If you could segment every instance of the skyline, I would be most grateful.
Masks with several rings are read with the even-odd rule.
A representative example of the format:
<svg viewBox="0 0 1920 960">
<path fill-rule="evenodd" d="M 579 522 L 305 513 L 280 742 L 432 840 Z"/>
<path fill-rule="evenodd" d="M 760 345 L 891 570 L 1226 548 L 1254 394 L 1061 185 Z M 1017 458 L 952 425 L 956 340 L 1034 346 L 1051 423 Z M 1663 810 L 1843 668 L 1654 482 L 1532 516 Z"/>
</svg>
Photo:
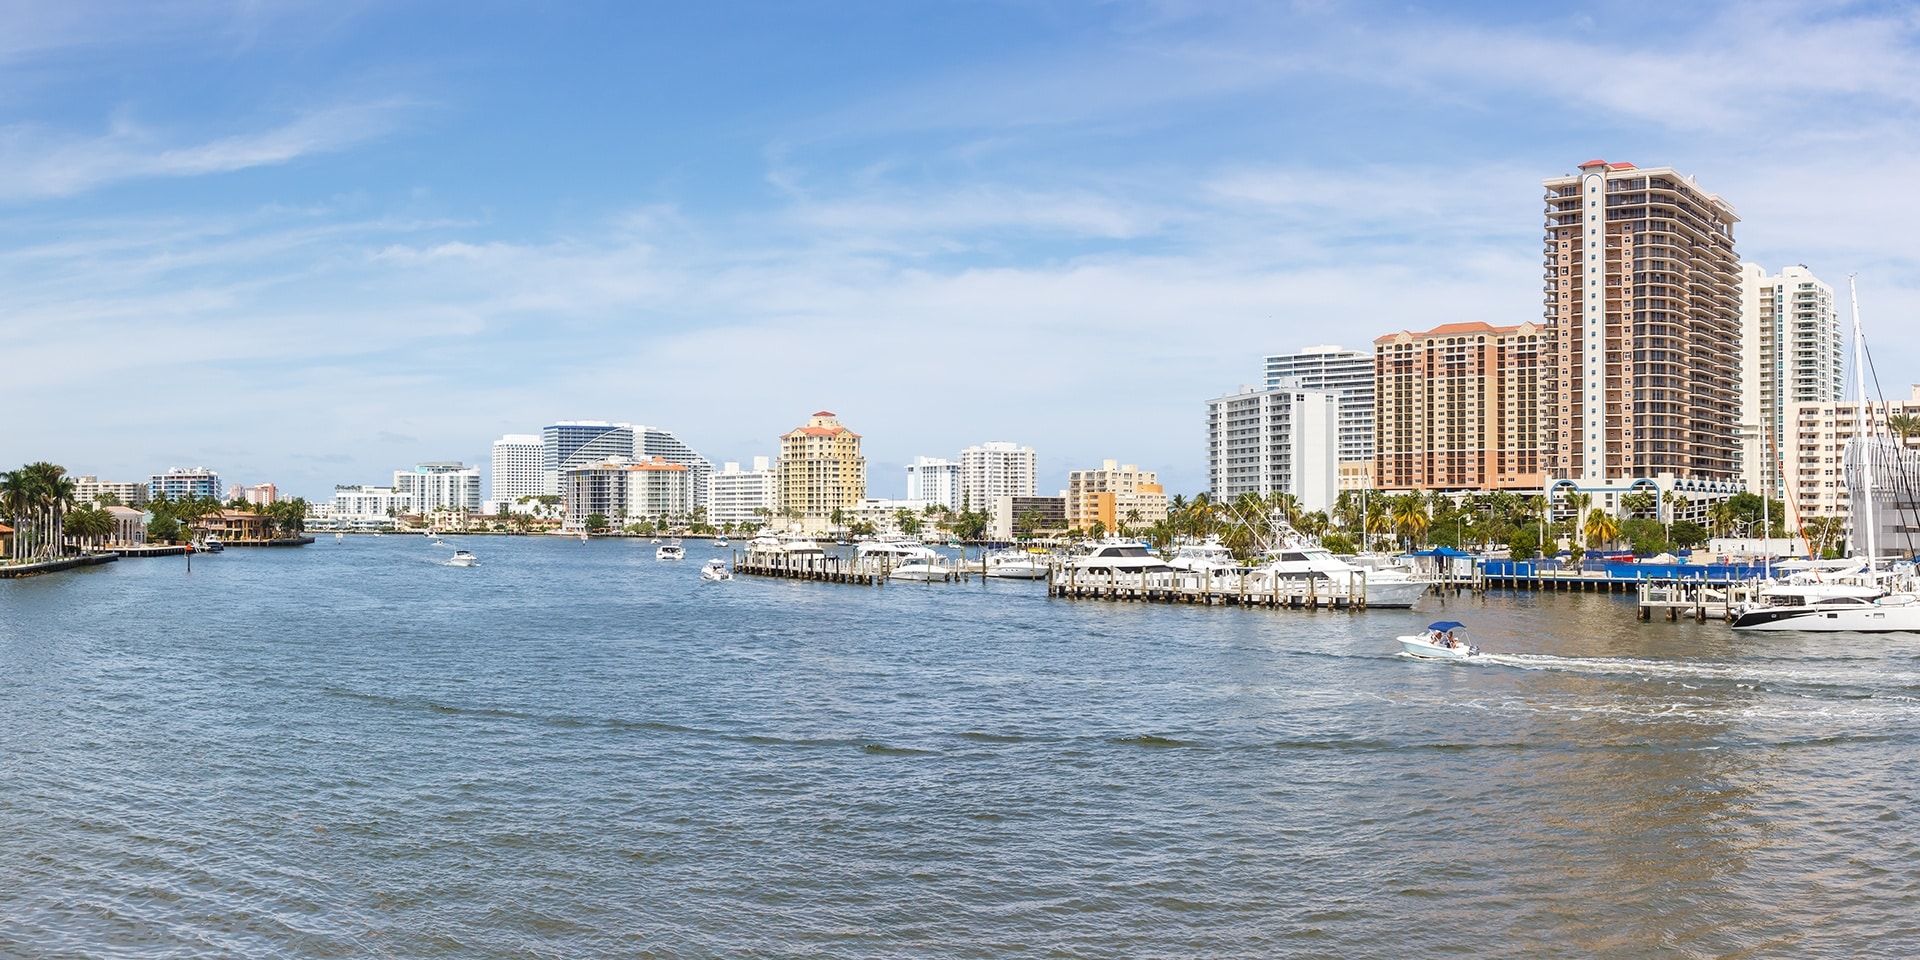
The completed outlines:
<svg viewBox="0 0 1920 960">
<path fill-rule="evenodd" d="M 1917 13 L 1893 4 L 1609 8 L 1658 44 L 1626 45 L 1608 24 L 1516 6 L 1215 9 L 1179 4 L 809 5 L 712 11 L 588 5 L 545 11 L 182 3 L 158 14 L 136 6 L 13 7 L 0 30 L 0 283 L 1 455 L 120 480 L 197 464 L 314 499 L 426 459 L 487 465 L 493 439 L 567 418 L 629 421 L 668 428 L 717 464 L 776 454 L 779 434 L 824 408 L 866 438 L 872 494 L 894 496 L 910 461 L 1001 438 L 1035 447 L 1044 491 L 1071 470 L 1114 458 L 1157 471 L 1171 492 L 1206 488 L 1205 402 L 1260 379 L 1260 357 L 1329 342 L 1364 351 L 1378 335 L 1454 322 L 1539 321 L 1541 182 L 1594 158 L 1677 167 L 1736 208 L 1738 255 L 1771 271 L 1804 262 L 1841 297 L 1853 270 L 1883 389 L 1898 398 L 1920 367 L 1920 264 L 1903 237 L 1914 213 Z"/>
</svg>

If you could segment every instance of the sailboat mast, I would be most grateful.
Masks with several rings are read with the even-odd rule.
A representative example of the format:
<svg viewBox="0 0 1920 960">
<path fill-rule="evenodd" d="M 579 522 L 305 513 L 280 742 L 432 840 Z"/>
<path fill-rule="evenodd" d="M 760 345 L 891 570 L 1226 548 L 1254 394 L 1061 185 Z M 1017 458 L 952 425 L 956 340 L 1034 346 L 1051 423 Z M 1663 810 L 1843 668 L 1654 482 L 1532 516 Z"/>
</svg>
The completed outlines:
<svg viewBox="0 0 1920 960">
<path fill-rule="evenodd" d="M 1850 273 L 1848 278 L 1854 348 L 1857 398 L 1855 424 L 1855 439 L 1861 446 L 1861 466 L 1863 474 L 1863 496 L 1861 502 L 1853 505 L 1855 522 L 1865 524 L 1865 539 L 1870 571 L 1877 556 L 1877 539 L 1873 517 L 1874 495 L 1874 466 L 1872 454 L 1867 443 L 1867 409 L 1868 397 L 1865 385 L 1864 343 L 1854 274 Z"/>
</svg>

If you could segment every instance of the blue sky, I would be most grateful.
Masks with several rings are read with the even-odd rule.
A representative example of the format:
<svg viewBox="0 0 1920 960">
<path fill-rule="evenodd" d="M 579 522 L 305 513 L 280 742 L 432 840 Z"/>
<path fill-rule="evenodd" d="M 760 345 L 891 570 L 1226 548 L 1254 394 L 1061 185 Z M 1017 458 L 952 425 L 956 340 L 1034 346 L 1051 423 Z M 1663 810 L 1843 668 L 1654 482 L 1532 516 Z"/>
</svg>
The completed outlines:
<svg viewBox="0 0 1920 960">
<path fill-rule="evenodd" d="M 491 439 L 560 419 L 621 419 L 667 426 L 716 461 L 774 453 L 777 435 L 825 407 L 866 437 L 874 496 L 902 496 L 904 462 L 999 438 L 1037 447 L 1046 488 L 1107 457 L 1154 468 L 1178 492 L 1205 488 L 1204 400 L 1255 380 L 1262 354 L 1463 320 L 1512 323 L 1540 316 L 1540 181 L 1594 157 L 1677 167 L 1736 206 L 1741 255 L 1770 267 L 1804 262 L 1837 287 L 1857 271 L 1868 335 L 1888 391 L 1920 379 L 1919 15 L 1908 4 L 1616 4 L 1601 8 L 1526 4 L 925 2 L 712 4 L 0 3 L 0 463 L 45 459 L 113 479 L 195 464 L 316 498 L 425 459 L 485 460 Z"/>
</svg>

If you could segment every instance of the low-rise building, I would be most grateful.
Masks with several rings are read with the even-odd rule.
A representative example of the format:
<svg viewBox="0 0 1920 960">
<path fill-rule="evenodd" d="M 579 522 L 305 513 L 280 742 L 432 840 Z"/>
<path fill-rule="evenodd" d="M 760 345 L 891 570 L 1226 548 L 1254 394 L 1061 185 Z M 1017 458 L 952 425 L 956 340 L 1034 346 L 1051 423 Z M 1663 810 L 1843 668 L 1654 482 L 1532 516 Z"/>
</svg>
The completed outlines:
<svg viewBox="0 0 1920 960">
<path fill-rule="evenodd" d="M 1055 531 L 1068 529 L 1066 510 L 1067 498 L 1060 496 L 1045 497 L 1037 496 L 1001 496 L 993 503 L 987 535 L 990 539 L 1004 541 L 1012 540 L 1026 532 L 1024 524 L 1031 519 L 1033 531 Z"/>
<path fill-rule="evenodd" d="M 865 499 L 842 512 L 847 525 L 870 524 L 876 536 L 886 537 L 910 534 L 925 536 L 933 534 L 938 515 L 937 508 L 946 506 L 930 499 Z M 903 524 L 901 519 L 903 512 L 915 519 L 913 523 Z"/>
<path fill-rule="evenodd" d="M 223 509 L 208 514 L 194 521 L 192 527 L 198 537 L 215 536 L 227 542 L 260 542 L 272 539 L 272 528 L 269 519 L 264 515 L 243 510 Z"/>
<path fill-rule="evenodd" d="M 143 545 L 146 541 L 146 515 L 142 510 L 117 505 L 103 508 L 111 515 L 113 522 L 113 530 L 109 537 L 109 543 L 113 545 L 132 546 Z"/>
<path fill-rule="evenodd" d="M 585 529 L 589 518 L 597 514 L 616 527 L 645 520 L 656 521 L 679 519 L 691 514 L 692 480 L 688 467 L 659 458 L 637 463 L 622 457 L 614 457 L 602 462 L 574 467 L 565 471 L 563 484 L 564 528 L 574 530 Z"/>
<path fill-rule="evenodd" d="M 1107 532 L 1115 532 L 1124 526 L 1129 529 L 1139 529 L 1165 520 L 1167 516 L 1167 497 L 1154 472 L 1141 470 L 1134 464 L 1121 464 L 1114 460 L 1104 460 L 1102 468 L 1071 471 L 1066 496 L 1066 517 L 1069 527 L 1087 531 L 1098 521 Z"/>
<path fill-rule="evenodd" d="M 331 511 L 333 518 L 347 521 L 376 518 L 389 519 L 418 512 L 412 494 L 397 491 L 393 488 L 368 485 L 336 486 Z"/>
</svg>

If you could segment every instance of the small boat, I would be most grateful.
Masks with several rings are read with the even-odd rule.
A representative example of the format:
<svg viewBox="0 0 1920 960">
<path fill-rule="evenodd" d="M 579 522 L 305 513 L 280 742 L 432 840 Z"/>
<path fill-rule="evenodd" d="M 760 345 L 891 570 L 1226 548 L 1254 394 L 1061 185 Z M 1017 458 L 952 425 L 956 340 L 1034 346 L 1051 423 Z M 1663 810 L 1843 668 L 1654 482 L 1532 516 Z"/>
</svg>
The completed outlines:
<svg viewBox="0 0 1920 960">
<path fill-rule="evenodd" d="M 472 567 L 477 565 L 477 558 L 469 551 L 465 549 L 456 549 L 452 557 L 448 562 L 448 565 L 460 567 Z"/>
<path fill-rule="evenodd" d="M 224 543 L 216 535 L 208 535 L 204 539 L 200 547 L 201 552 L 212 553 L 224 552 Z"/>
<path fill-rule="evenodd" d="M 685 559 L 686 553 L 684 546 L 676 542 L 664 544 L 658 547 L 656 551 L 656 561 L 679 561 Z"/>
<path fill-rule="evenodd" d="M 662 543 L 661 539 L 657 537 L 651 539 L 651 544 L 658 545 Z"/>
<path fill-rule="evenodd" d="M 579 534 L 579 541 L 584 544 L 589 542 L 590 538 L 590 534 L 584 531 Z"/>
<path fill-rule="evenodd" d="M 344 532 L 336 532 L 335 536 L 336 542 L 344 542 Z"/>
<path fill-rule="evenodd" d="M 710 582 L 721 582 L 733 580 L 733 574 L 727 567 L 725 561 L 718 558 L 707 561 L 700 572 L 702 580 Z"/>
<path fill-rule="evenodd" d="M 1465 625 L 1455 621 L 1440 621 L 1431 624 L 1419 635 L 1405 635 L 1398 637 L 1404 653 L 1417 658 L 1445 660 L 1463 660 L 1480 654 L 1480 650 L 1469 642 Z"/>
<path fill-rule="evenodd" d="M 713 540 L 713 545 L 717 547 L 725 547 L 729 546 L 730 542 L 726 536 L 722 535 L 717 537 Z"/>
</svg>

